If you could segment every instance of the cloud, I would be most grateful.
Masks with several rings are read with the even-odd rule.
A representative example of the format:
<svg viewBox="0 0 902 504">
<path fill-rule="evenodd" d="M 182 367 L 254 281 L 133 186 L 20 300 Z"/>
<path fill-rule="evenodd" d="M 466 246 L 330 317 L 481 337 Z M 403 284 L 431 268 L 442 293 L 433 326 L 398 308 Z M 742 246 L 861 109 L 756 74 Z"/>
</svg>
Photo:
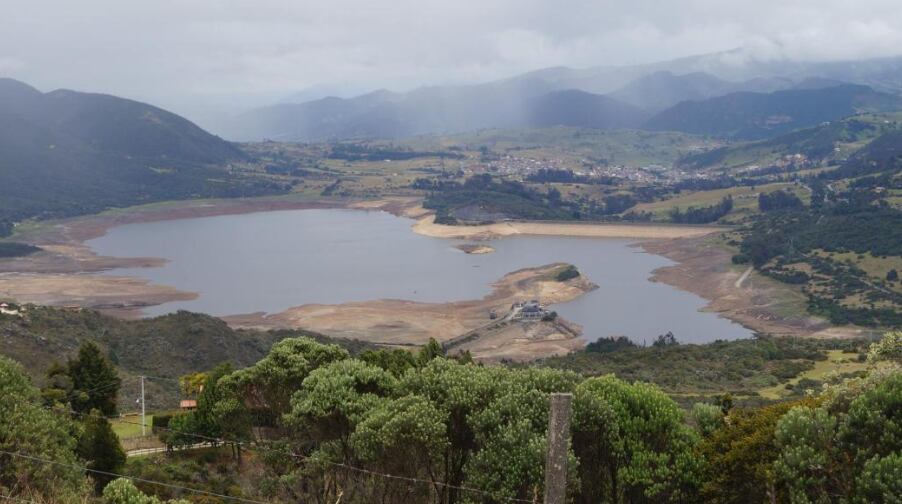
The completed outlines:
<svg viewBox="0 0 902 504">
<path fill-rule="evenodd" d="M 176 107 L 240 107 L 269 102 L 307 88 L 364 89 L 385 87 L 401 91 L 422 85 L 484 81 L 549 66 L 627 65 L 744 47 L 746 58 L 828 60 L 892 55 L 902 44 L 902 13 L 897 0 L 596 0 L 394 0 L 378 2 L 366 0 L 3 0 L 0 4 L 0 71 L 45 89 L 64 87 L 111 92 Z"/>
</svg>

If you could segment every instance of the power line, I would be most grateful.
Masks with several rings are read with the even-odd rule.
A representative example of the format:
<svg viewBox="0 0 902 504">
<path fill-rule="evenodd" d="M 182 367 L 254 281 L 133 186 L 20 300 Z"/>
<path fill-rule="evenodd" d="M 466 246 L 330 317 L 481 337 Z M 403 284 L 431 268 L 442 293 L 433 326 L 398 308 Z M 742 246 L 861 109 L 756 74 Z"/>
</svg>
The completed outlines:
<svg viewBox="0 0 902 504">
<path fill-rule="evenodd" d="M 533 503 L 535 501 L 510 497 L 501 497 L 492 492 L 476 488 L 449 484 L 444 482 L 378 472 L 343 463 L 326 460 L 314 460 L 326 464 L 361 473 L 391 479 L 432 485 L 482 495 L 513 502 Z M 246 442 L 230 440 L 162 427 L 156 427 L 157 430 L 202 439 L 206 442 L 221 444 L 231 444 L 243 447 L 250 451 L 256 451 L 266 453 L 274 453 L 291 457 L 306 463 L 311 461 L 310 457 L 298 454 L 285 450 L 259 446 Z M 122 423 L 146 427 L 146 423 L 131 422 L 114 417 L 106 417 L 110 419 L 117 419 Z M 83 416 L 90 416 L 89 414 L 77 412 L 70 410 L 70 413 Z M 53 411 L 66 412 L 58 409 Z"/>
<path fill-rule="evenodd" d="M 0 454 L 4 454 L 42 463 L 71 468 L 102 475 L 111 476 L 128 479 L 132 481 L 157 485 L 174 489 L 185 490 L 191 492 L 240 502 L 244 502 L 254 504 L 271 504 L 263 501 L 248 499 L 220 494 L 173 484 L 105 471 L 93 469 L 86 467 L 42 458 L 20 453 L 0 450 Z"/>
</svg>

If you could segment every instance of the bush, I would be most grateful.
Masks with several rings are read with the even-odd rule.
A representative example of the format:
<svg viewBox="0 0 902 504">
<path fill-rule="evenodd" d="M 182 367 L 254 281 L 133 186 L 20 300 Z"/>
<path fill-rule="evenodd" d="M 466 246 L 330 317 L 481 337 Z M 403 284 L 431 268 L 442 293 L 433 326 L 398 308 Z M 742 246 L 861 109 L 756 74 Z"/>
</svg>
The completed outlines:
<svg viewBox="0 0 902 504">
<path fill-rule="evenodd" d="M 29 244 L 14 242 L 2 242 L 0 245 L 0 257 L 17 257 L 29 255 L 42 250 L 41 248 Z"/>
<path fill-rule="evenodd" d="M 559 282 L 563 282 L 571 279 L 579 277 L 581 275 L 578 269 L 574 265 L 569 265 L 555 275 L 555 280 Z"/>
</svg>

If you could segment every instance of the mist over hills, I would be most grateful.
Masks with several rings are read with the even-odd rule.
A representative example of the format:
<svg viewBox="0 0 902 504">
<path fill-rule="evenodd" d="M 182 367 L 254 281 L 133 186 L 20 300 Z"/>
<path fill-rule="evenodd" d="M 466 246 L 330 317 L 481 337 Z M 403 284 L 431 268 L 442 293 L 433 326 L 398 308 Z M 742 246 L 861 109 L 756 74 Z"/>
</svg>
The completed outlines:
<svg viewBox="0 0 902 504">
<path fill-rule="evenodd" d="M 601 128 L 671 128 L 680 131 L 758 139 L 864 110 L 895 110 L 899 105 L 885 95 L 902 93 L 902 57 L 856 61 L 819 63 L 780 61 L 761 61 L 748 58 L 741 50 L 678 59 L 660 63 L 622 67 L 602 66 L 586 69 L 548 68 L 485 84 L 423 87 L 402 94 L 381 90 L 351 98 L 328 97 L 301 103 L 281 103 L 250 111 L 222 124 L 220 134 L 233 140 L 261 140 L 316 141 L 358 138 L 396 138 L 421 134 L 455 133 L 486 128 L 523 128 L 556 125 Z M 779 126 L 760 126 L 761 119 L 744 112 L 737 117 L 731 108 L 743 105 L 767 107 L 767 116 L 788 116 Z M 858 102 L 829 101 L 835 94 L 821 90 L 853 83 L 871 88 L 869 99 L 863 89 L 852 92 L 848 87 L 838 93 L 856 94 Z M 707 129 L 691 120 L 677 122 L 673 117 L 688 112 L 724 117 L 715 121 L 709 117 Z M 805 106 L 791 105 L 793 98 L 809 103 L 824 99 L 824 113 L 806 112 Z M 729 100 L 709 102 L 702 106 L 686 106 L 687 101 L 701 102 L 734 94 Z M 791 94 L 766 95 L 785 91 Z"/>
</svg>

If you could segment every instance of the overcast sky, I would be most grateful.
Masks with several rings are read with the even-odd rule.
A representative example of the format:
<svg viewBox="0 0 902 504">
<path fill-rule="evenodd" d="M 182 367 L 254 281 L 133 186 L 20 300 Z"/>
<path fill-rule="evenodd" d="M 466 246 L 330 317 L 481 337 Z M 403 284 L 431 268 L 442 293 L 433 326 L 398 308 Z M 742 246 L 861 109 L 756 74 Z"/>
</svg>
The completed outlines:
<svg viewBox="0 0 902 504">
<path fill-rule="evenodd" d="M 548 66 L 580 67 L 642 63 L 742 47 L 758 57 L 821 60 L 895 55 L 902 52 L 902 8 L 897 0 L 381 0 L 0 0 L 0 74 L 20 79 L 47 91 L 59 87 L 106 92 L 147 101 L 190 115 L 225 104 L 238 108 L 272 101 L 307 88 L 346 93 L 377 88 L 404 90 L 422 85 L 484 81 Z"/>
</svg>

